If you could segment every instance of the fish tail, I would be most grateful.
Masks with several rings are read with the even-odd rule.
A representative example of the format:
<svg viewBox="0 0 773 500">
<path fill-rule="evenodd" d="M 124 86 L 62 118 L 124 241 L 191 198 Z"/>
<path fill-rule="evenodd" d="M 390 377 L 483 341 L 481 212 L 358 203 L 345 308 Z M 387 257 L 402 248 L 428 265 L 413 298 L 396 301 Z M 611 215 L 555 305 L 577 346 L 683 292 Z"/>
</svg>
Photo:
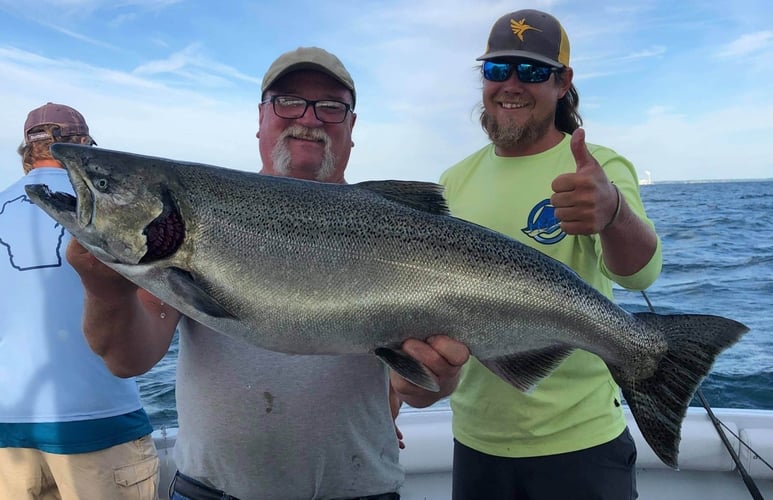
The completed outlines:
<svg viewBox="0 0 773 500">
<path fill-rule="evenodd" d="M 663 333 L 666 340 L 667 350 L 658 363 L 653 374 L 643 379 L 631 379 L 631 375 L 622 375 L 622 370 L 611 369 L 640 430 L 654 452 L 667 466 L 678 468 L 677 458 L 681 434 L 681 424 L 685 417 L 690 402 L 702 381 L 709 372 L 716 358 L 721 352 L 735 343 L 749 329 L 745 325 L 724 317 L 705 315 L 659 315 L 651 313 L 635 313 L 636 318 Z"/>
</svg>

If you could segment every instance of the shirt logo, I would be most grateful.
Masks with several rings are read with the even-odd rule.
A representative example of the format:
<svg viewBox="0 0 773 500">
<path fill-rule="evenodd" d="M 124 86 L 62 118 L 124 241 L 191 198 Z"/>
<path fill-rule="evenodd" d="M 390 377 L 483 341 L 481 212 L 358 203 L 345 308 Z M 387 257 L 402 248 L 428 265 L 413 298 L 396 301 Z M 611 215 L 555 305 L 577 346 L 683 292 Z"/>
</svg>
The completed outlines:
<svg viewBox="0 0 773 500">
<path fill-rule="evenodd" d="M 529 25 L 525 23 L 525 17 L 519 21 L 510 20 L 510 26 L 512 31 L 519 39 L 522 43 L 524 40 L 523 35 L 527 30 L 531 30 L 542 31 Z"/>
<path fill-rule="evenodd" d="M 560 228 L 560 222 L 555 215 L 555 209 L 550 203 L 550 199 L 544 199 L 536 204 L 529 213 L 527 227 L 523 228 L 522 232 L 539 243 L 549 245 L 559 243 L 567 234 Z"/>
<path fill-rule="evenodd" d="M 11 268 L 17 271 L 27 271 L 62 266 L 64 249 L 66 245 L 65 230 L 59 223 L 47 217 L 40 217 L 44 225 L 37 229 L 28 229 L 34 234 L 34 238 L 29 235 L 27 231 L 19 232 L 17 221 L 25 221 L 30 220 L 29 212 L 33 210 L 37 214 L 43 214 L 25 194 L 4 202 L 0 202 L 0 265 L 4 265 L 3 261 L 7 259 Z M 36 241 L 34 251 L 30 251 L 30 239 Z"/>
</svg>

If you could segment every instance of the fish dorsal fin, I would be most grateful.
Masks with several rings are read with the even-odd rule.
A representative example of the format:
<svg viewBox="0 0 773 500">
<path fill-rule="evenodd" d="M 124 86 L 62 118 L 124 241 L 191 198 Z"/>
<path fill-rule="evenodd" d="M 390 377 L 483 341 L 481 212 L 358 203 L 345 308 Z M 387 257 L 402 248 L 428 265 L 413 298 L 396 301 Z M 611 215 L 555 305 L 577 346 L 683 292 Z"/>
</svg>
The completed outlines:
<svg viewBox="0 0 773 500">
<path fill-rule="evenodd" d="M 479 361 L 495 374 L 521 391 L 527 392 L 534 388 L 540 380 L 549 374 L 567 357 L 572 353 L 573 348 L 558 346 L 552 346 L 547 348 L 522 352 L 513 355 L 487 359 Z"/>
<path fill-rule="evenodd" d="M 374 353 L 377 357 L 402 377 L 417 386 L 433 392 L 439 392 L 439 385 L 428 369 L 416 360 L 401 350 L 384 347 L 375 349 Z"/>
<path fill-rule="evenodd" d="M 435 183 L 414 181 L 386 180 L 384 181 L 367 181 L 358 183 L 353 186 L 373 192 L 391 201 L 422 211 L 439 215 L 449 215 L 448 205 L 443 197 L 443 186 Z"/>
<path fill-rule="evenodd" d="M 182 269 L 174 267 L 168 269 L 167 277 L 169 285 L 172 291 L 182 298 L 186 303 L 190 304 L 198 310 L 209 316 L 217 318 L 225 318 L 238 319 L 228 311 L 213 297 L 201 288 L 196 282 L 192 274 Z"/>
</svg>

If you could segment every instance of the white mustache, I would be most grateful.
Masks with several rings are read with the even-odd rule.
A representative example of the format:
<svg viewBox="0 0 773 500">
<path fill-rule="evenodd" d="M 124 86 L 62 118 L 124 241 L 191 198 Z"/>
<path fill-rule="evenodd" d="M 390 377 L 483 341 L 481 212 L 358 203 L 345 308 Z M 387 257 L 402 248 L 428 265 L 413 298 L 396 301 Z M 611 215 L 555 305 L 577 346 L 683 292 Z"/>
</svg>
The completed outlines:
<svg viewBox="0 0 773 500">
<path fill-rule="evenodd" d="M 330 137 L 322 128 L 311 128 L 300 125 L 292 125 L 283 131 L 279 136 L 279 140 L 285 140 L 288 138 L 293 138 L 305 140 L 310 140 L 322 142 L 327 146 L 330 142 Z"/>
</svg>

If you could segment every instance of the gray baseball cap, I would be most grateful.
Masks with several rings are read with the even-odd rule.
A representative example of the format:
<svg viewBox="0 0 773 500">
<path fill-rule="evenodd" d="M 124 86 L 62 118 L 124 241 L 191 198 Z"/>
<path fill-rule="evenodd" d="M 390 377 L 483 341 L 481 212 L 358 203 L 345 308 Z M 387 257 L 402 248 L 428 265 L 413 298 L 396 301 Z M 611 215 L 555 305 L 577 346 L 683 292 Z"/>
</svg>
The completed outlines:
<svg viewBox="0 0 773 500">
<path fill-rule="evenodd" d="M 262 94 L 267 90 L 281 77 L 291 72 L 303 69 L 308 69 L 322 72 L 334 78 L 351 91 L 353 100 L 352 109 L 356 101 L 356 93 L 353 79 L 341 61 L 334 55 L 318 47 L 300 47 L 292 51 L 287 52 L 279 56 L 271 65 L 265 74 L 262 83 L 261 90 Z"/>
<path fill-rule="evenodd" d="M 548 64 L 555 67 L 564 67 L 569 65 L 570 47 L 567 34 L 557 19 L 549 14 L 536 10 L 526 9 L 513 12 L 500 17 L 492 26 L 485 53 L 476 59 L 481 61 L 505 58 L 522 58 L 534 60 Z"/>
</svg>

